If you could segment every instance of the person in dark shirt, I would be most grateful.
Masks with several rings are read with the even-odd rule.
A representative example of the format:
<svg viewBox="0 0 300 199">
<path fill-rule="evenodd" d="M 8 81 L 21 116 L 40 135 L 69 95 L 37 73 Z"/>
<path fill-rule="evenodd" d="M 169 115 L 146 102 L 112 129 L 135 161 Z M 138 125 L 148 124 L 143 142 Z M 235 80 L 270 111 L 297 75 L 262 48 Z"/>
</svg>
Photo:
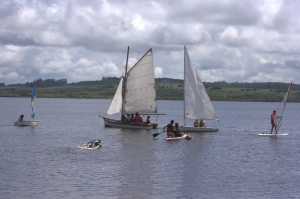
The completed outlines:
<svg viewBox="0 0 300 199">
<path fill-rule="evenodd" d="M 173 127 L 174 123 L 174 120 L 171 120 L 169 124 L 167 124 L 166 129 L 167 137 L 175 137 L 174 130 L 174 125 Z"/>
</svg>

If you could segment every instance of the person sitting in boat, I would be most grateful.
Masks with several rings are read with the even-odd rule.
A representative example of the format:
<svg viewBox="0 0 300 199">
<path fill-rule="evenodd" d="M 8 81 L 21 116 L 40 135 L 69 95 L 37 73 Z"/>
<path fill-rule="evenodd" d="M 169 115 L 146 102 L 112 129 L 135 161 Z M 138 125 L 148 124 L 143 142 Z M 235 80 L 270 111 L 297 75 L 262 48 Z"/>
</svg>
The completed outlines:
<svg viewBox="0 0 300 199">
<path fill-rule="evenodd" d="M 197 118 L 194 122 L 194 127 L 199 127 L 199 122 Z"/>
<path fill-rule="evenodd" d="M 167 137 L 175 137 L 174 128 L 173 124 L 174 126 L 174 120 L 171 120 L 169 124 L 167 124 L 166 129 Z"/>
<path fill-rule="evenodd" d="M 143 123 L 143 119 L 138 112 L 135 114 L 135 116 L 132 121 L 133 123 L 138 124 L 142 124 Z"/>
<path fill-rule="evenodd" d="M 273 110 L 272 114 L 271 115 L 271 133 L 272 135 L 274 128 L 275 130 L 276 135 L 277 133 L 277 119 L 276 110 Z"/>
<path fill-rule="evenodd" d="M 173 130 L 175 137 L 180 137 L 184 135 L 180 132 L 179 127 L 179 125 L 176 121 L 175 126 Z"/>
<path fill-rule="evenodd" d="M 201 119 L 198 126 L 198 127 L 202 128 L 200 127 L 205 127 L 205 123 L 204 120 Z"/>
<path fill-rule="evenodd" d="M 146 124 L 151 124 L 150 118 L 149 114 L 146 119 Z"/>
<path fill-rule="evenodd" d="M 24 120 L 24 116 L 25 115 L 21 114 L 18 119 L 18 122 L 23 122 Z"/>
<path fill-rule="evenodd" d="M 127 122 L 128 121 L 127 117 L 123 114 L 122 113 L 121 120 L 123 122 Z"/>
</svg>

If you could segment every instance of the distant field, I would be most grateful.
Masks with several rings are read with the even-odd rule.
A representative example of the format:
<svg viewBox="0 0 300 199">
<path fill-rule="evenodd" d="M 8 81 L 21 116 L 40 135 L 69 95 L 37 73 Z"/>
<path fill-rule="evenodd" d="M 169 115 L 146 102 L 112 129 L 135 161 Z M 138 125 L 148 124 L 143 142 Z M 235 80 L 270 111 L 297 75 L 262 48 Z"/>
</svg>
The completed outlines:
<svg viewBox="0 0 300 199">
<path fill-rule="evenodd" d="M 288 84 L 284 83 L 237 83 L 216 82 L 212 83 L 205 83 L 208 93 L 212 100 L 223 101 L 278 101 L 282 99 L 283 95 L 286 91 Z M 39 80 L 38 85 L 38 97 L 59 98 L 112 98 L 117 87 L 118 82 L 118 78 L 105 78 L 100 81 L 90 81 L 67 84 L 66 79 L 64 83 L 60 80 Z M 183 99 L 183 81 L 177 79 L 161 78 L 156 80 L 157 97 L 158 99 L 173 100 L 178 100 Z M 21 97 L 30 96 L 32 83 L 25 83 L 27 84 L 4 85 L 0 86 L 0 97 Z M 300 85 L 294 85 L 289 100 L 293 102 L 300 102 Z"/>
</svg>

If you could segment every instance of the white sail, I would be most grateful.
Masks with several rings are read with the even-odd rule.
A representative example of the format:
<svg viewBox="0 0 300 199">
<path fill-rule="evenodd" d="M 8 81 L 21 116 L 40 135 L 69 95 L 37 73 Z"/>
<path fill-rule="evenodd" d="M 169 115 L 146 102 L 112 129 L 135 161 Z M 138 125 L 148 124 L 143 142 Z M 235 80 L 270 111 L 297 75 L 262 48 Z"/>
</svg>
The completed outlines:
<svg viewBox="0 0 300 199">
<path fill-rule="evenodd" d="M 278 125 L 277 129 L 279 132 L 279 130 L 282 125 L 283 116 L 285 111 L 288 98 L 292 84 L 291 82 L 290 84 L 287 91 L 284 96 L 283 99 L 280 104 L 278 108 L 277 107 L 278 117 L 279 117 L 278 120 L 277 127 Z"/>
<path fill-rule="evenodd" d="M 188 53 L 186 47 L 184 47 L 184 92 L 185 112 L 185 116 L 186 118 L 195 119 L 213 119 L 217 116 L 216 115 L 215 111 L 210 99 L 202 82 L 198 71 L 193 70 L 193 69 L 190 62 L 190 58 Z"/>
<path fill-rule="evenodd" d="M 145 54 L 134 66 L 130 68 L 127 74 L 127 79 L 126 84 L 124 110 L 127 113 L 133 113 L 137 112 L 142 113 L 152 113 L 156 112 L 156 101 L 155 103 L 156 98 L 155 85 L 152 49 L 149 49 Z"/>
<path fill-rule="evenodd" d="M 114 114 L 119 113 L 121 112 L 122 104 L 122 92 L 123 82 L 123 78 L 121 78 L 121 79 L 118 86 L 112 101 L 109 108 L 108 107 L 107 114 Z"/>
</svg>

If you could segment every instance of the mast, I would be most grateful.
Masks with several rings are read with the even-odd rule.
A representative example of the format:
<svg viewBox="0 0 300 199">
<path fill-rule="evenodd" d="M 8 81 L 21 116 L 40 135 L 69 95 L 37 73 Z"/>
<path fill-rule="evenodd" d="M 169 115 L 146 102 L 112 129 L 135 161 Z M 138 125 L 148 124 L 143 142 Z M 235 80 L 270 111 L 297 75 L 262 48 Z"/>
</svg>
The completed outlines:
<svg viewBox="0 0 300 199">
<path fill-rule="evenodd" d="M 125 72 L 123 78 L 122 94 L 122 103 L 121 114 L 121 118 L 122 120 L 122 116 L 124 113 L 125 106 L 126 92 L 126 85 L 127 77 L 128 65 L 129 53 L 129 49 L 130 49 L 128 45 L 127 52 L 126 63 L 125 68 Z"/>
<path fill-rule="evenodd" d="M 186 77 L 185 79 L 186 74 L 185 76 L 186 69 L 185 71 L 186 63 L 186 48 L 184 45 L 184 79 L 183 84 L 184 94 L 184 98 L 183 102 L 184 106 L 184 114 L 183 113 L 184 117 L 184 126 L 186 126 L 186 115 L 185 114 L 186 114 L 185 99 L 185 83 L 186 79 L 185 81 Z"/>
</svg>

